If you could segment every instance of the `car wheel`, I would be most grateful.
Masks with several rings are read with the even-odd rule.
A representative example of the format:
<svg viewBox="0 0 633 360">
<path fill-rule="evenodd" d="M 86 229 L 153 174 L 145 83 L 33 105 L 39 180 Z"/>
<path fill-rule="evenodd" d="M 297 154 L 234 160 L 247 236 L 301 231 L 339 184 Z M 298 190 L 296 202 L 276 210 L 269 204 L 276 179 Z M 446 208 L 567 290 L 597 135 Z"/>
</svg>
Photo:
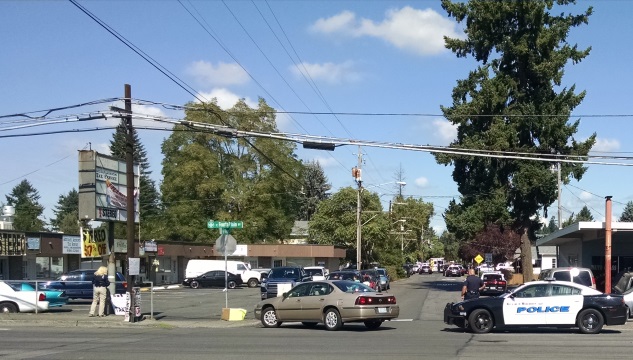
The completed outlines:
<svg viewBox="0 0 633 360">
<path fill-rule="evenodd" d="M 249 288 L 253 288 L 259 285 L 259 281 L 258 283 L 257 279 L 249 279 L 248 283 L 247 284 Z"/>
<path fill-rule="evenodd" d="M 190 283 L 190 287 L 196 289 L 197 289 L 201 286 L 200 285 L 197 281 L 193 281 Z"/>
<path fill-rule="evenodd" d="M 232 281 L 228 281 L 227 286 L 230 289 L 235 289 L 237 285 L 236 282 L 231 280 Z"/>
<path fill-rule="evenodd" d="M 365 321 L 364 323 L 367 328 L 371 330 L 373 330 L 378 328 L 381 326 L 382 322 L 381 320 L 373 320 L 369 321 Z"/>
<path fill-rule="evenodd" d="M 579 313 L 578 318 L 578 326 L 581 333 L 586 334 L 595 334 L 600 332 L 604 324 L 604 319 L 602 315 L 598 310 L 592 309 L 585 309 Z"/>
<path fill-rule="evenodd" d="M 0 313 L 16 313 L 18 312 L 18 308 L 14 304 L 10 303 L 4 303 L 0 304 Z"/>
<path fill-rule="evenodd" d="M 303 325 L 310 328 L 314 328 L 317 324 L 317 322 L 302 322 Z"/>
<path fill-rule="evenodd" d="M 492 329 L 494 325 L 493 319 L 489 311 L 484 309 L 475 309 L 470 315 L 468 319 L 469 324 L 472 332 L 479 334 L 489 333 Z"/>
<path fill-rule="evenodd" d="M 331 308 L 326 311 L 324 315 L 324 322 L 326 329 L 332 331 L 339 330 L 342 326 L 343 324 L 339 313 L 338 310 Z"/>
<path fill-rule="evenodd" d="M 281 325 L 281 321 L 280 323 L 277 318 L 275 309 L 272 307 L 268 307 L 263 310 L 261 320 L 263 326 L 267 328 L 278 327 Z"/>
</svg>

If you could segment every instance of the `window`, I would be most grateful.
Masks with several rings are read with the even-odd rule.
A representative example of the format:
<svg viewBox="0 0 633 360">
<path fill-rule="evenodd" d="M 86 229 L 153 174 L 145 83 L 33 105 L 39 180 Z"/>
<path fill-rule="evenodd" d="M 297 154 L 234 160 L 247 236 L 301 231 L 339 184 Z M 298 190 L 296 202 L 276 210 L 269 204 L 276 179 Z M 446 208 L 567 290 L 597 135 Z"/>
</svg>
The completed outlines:
<svg viewBox="0 0 633 360">
<path fill-rule="evenodd" d="M 578 289 L 573 287 L 560 285 L 556 285 L 552 286 L 552 295 L 555 296 L 578 295 L 582 292 Z"/>
<path fill-rule="evenodd" d="M 307 283 L 295 287 L 295 288 L 288 293 L 288 297 L 297 297 L 306 296 L 308 293 L 308 289 L 313 285 L 309 283 Z"/>
<path fill-rule="evenodd" d="M 541 284 L 537 285 L 529 286 L 516 293 L 515 292 L 515 297 L 519 298 L 542 297 L 548 296 L 547 295 L 547 285 L 543 284 Z"/>
<path fill-rule="evenodd" d="M 274 260 L 273 265 L 273 267 L 279 267 L 283 266 L 283 261 L 281 260 Z"/>
<path fill-rule="evenodd" d="M 62 275 L 63 271 L 63 257 L 36 257 L 36 279 L 47 279 L 56 278 Z"/>
<path fill-rule="evenodd" d="M 562 281 L 566 281 L 571 282 L 571 276 L 569 271 L 558 271 L 553 274 L 553 277 L 557 280 Z"/>
</svg>

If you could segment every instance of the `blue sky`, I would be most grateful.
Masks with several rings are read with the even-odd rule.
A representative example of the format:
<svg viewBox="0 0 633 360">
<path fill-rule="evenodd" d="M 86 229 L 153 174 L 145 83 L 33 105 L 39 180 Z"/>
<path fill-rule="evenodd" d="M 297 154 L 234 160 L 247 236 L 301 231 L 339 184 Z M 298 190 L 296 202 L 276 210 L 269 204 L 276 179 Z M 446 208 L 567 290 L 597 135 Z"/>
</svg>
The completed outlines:
<svg viewBox="0 0 633 360">
<path fill-rule="evenodd" d="M 279 111 L 427 115 L 372 116 L 281 114 L 277 119 L 280 130 L 286 132 L 408 144 L 448 145 L 455 135 L 455 129 L 441 116 L 440 105 L 451 105 L 451 89 L 477 65 L 471 58 L 459 59 L 443 47 L 442 35 L 462 36 L 462 27 L 447 17 L 437 1 L 267 1 L 80 1 L 87 9 L 206 98 L 217 98 L 220 105 L 228 109 L 241 97 L 254 106 L 260 96 Z M 0 6 L 0 31 L 3 35 L 0 56 L 0 115 L 28 112 L 123 96 L 124 83 L 132 85 L 132 98 L 181 105 L 195 99 L 137 55 L 68 1 L 1 1 Z M 633 1 L 579 1 L 578 11 L 592 5 L 595 11 L 588 25 L 573 29 L 568 40 L 582 48 L 593 47 L 588 59 L 567 68 L 562 85 L 588 91 L 584 101 L 574 112 L 581 121 L 576 137 L 581 141 L 596 131 L 598 138 L 594 151 L 622 155 L 632 152 L 630 116 L 594 116 L 599 115 L 630 115 L 631 40 Z M 50 135 L 0 138 L 3 165 L 0 174 L 0 202 L 25 177 L 39 190 L 48 220 L 59 196 L 78 186 L 77 150 L 91 148 L 106 154 L 112 130 Z M 430 223 L 439 232 L 446 228 L 441 215 L 450 200 L 459 196 L 451 176 L 452 168 L 438 165 L 429 153 L 364 147 L 363 185 L 380 194 L 385 205 L 397 190 L 396 175 L 400 167 L 404 172 L 403 194 L 434 203 L 436 214 Z M 633 196 L 629 183 L 631 167 L 591 165 L 583 179 L 562 188 L 563 218 L 587 205 L 597 220 L 604 220 L 604 196 L 613 195 L 615 218 Z M 346 146 L 331 152 L 297 149 L 300 159 L 319 161 L 334 189 L 355 185 L 351 170 L 357 163 L 358 148 Z M 148 154 L 153 179 L 161 182 L 161 142 L 169 135 L 169 131 L 139 130 L 140 138 Z M 59 124 L 9 131 L 7 119 L 0 119 L 0 136 L 75 129 L 116 126 L 117 120 Z M 158 107 L 138 107 L 134 111 L 180 118 L 183 114 Z M 114 102 L 101 105 L 54 112 L 51 116 L 106 110 Z M 311 86 L 298 69 L 308 72 L 316 87 Z M 549 215 L 556 215 L 556 202 L 549 210 Z M 136 125 L 158 126 L 137 121 Z M 203 28 L 189 12 L 197 16 Z"/>
</svg>

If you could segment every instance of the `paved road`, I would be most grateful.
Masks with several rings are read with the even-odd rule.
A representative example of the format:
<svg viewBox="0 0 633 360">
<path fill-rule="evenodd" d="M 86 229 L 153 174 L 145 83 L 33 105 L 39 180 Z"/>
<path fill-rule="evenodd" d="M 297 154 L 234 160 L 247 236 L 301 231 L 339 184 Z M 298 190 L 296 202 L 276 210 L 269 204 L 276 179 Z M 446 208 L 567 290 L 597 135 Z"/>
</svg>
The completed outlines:
<svg viewBox="0 0 633 360">
<path fill-rule="evenodd" d="M 630 321 L 626 326 L 608 327 L 599 335 L 581 335 L 575 330 L 563 329 L 527 330 L 476 335 L 445 325 L 442 320 L 442 311 L 446 302 L 459 299 L 460 280 L 435 275 L 416 275 L 393 284 L 391 292 L 395 294 L 402 309 L 400 320 L 386 323 L 376 331 L 369 331 L 361 324 L 347 324 L 341 331 L 333 332 L 325 331 L 321 325 L 311 330 L 297 324 L 285 324 L 275 329 L 266 329 L 253 319 L 252 308 L 259 295 L 255 289 L 242 289 L 229 293 L 229 303 L 249 309 L 246 321 L 228 322 L 219 320 L 220 309 L 224 306 L 224 294 L 219 290 L 172 290 L 154 293 L 157 312 L 156 320 L 146 320 L 136 324 L 124 323 L 120 317 L 110 316 L 104 319 L 87 318 L 88 303 L 72 303 L 69 311 L 40 314 L 10 314 L 11 319 L 0 315 L 0 358 L 5 359 L 201 359 L 298 359 L 306 360 L 339 359 L 351 360 L 362 359 L 547 359 L 572 358 L 576 359 L 627 358 L 630 354 L 633 325 Z"/>
</svg>

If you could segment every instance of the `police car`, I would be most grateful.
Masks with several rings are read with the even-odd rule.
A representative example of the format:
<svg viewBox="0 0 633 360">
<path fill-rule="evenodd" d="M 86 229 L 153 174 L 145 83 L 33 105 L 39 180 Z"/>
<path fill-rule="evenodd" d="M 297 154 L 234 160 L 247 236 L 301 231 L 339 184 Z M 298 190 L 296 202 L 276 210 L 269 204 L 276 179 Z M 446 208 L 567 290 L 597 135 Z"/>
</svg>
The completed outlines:
<svg viewBox="0 0 633 360">
<path fill-rule="evenodd" d="M 508 293 L 495 297 L 488 297 L 468 300 L 457 303 L 448 303 L 444 310 L 444 322 L 450 325 L 456 325 L 464 329 L 468 328 L 475 333 L 488 333 L 494 328 L 529 327 L 578 327 L 581 333 L 590 334 L 599 333 L 604 325 L 624 325 L 627 320 L 627 308 L 621 295 L 605 294 L 588 287 L 570 282 L 560 281 L 533 281 L 525 284 Z"/>
</svg>

